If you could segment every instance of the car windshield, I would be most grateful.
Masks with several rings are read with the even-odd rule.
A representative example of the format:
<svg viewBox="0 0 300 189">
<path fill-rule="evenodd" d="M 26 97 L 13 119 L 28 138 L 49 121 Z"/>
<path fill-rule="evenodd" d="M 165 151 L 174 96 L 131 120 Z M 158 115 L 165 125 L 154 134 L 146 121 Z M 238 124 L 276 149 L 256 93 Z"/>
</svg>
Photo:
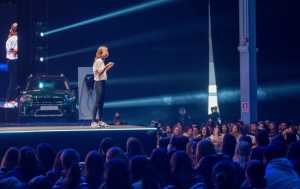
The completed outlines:
<svg viewBox="0 0 300 189">
<path fill-rule="evenodd" d="M 69 89 L 68 85 L 66 81 L 62 79 L 37 79 L 29 82 L 27 89 L 30 90 L 65 90 Z"/>
</svg>

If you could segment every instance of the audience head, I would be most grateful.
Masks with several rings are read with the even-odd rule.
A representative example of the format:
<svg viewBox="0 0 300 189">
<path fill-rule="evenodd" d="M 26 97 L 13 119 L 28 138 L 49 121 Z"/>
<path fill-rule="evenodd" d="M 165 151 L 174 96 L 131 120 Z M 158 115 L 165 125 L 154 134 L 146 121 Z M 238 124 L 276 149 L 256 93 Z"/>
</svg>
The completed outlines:
<svg viewBox="0 0 300 189">
<path fill-rule="evenodd" d="M 239 124 L 232 123 L 231 125 L 232 127 L 231 131 L 232 129 L 231 134 L 235 136 L 239 134 L 240 132 L 240 128 Z"/>
<path fill-rule="evenodd" d="M 115 189 L 119 188 L 126 189 L 130 189 L 132 188 L 131 183 L 129 172 L 129 170 L 127 162 L 123 160 L 118 158 L 113 158 L 115 159 L 112 159 L 105 164 L 104 179 L 105 179 L 106 189 Z"/>
<path fill-rule="evenodd" d="M 216 152 L 215 148 L 213 144 L 210 140 L 209 140 L 206 139 L 202 140 L 197 143 L 196 152 L 196 161 L 199 162 L 201 158 L 206 157 L 206 156 L 215 154 Z"/>
<path fill-rule="evenodd" d="M 96 178 L 100 179 L 103 177 L 104 165 L 105 160 L 102 154 L 101 156 L 97 151 L 91 151 L 86 155 L 85 162 L 85 175 L 88 177 L 92 178 Z"/>
<path fill-rule="evenodd" d="M 265 173 L 264 172 L 264 166 L 262 162 L 258 160 L 251 160 L 247 162 L 246 171 L 246 179 L 249 181 L 251 189 L 252 188 L 265 188 L 266 186 L 266 181 L 264 178 Z"/>
<path fill-rule="evenodd" d="M 250 134 L 255 135 L 256 135 L 257 128 L 257 124 L 255 123 L 251 123 L 250 126 Z"/>
<path fill-rule="evenodd" d="M 1 164 L 1 169 L 7 171 L 13 170 L 17 165 L 18 161 L 18 153 L 19 153 L 17 148 L 13 147 L 11 147 L 7 149 L 2 159 Z"/>
<path fill-rule="evenodd" d="M 176 187 L 177 188 L 189 188 L 192 186 L 193 174 L 192 162 L 189 156 L 183 151 L 178 151 L 172 154 L 170 162 L 171 168 L 171 173 L 172 181 Z"/>
<path fill-rule="evenodd" d="M 166 171 L 168 172 L 170 169 L 170 167 L 168 155 L 166 151 L 161 149 L 154 149 L 152 153 L 151 152 L 150 160 L 152 164 L 157 170 Z"/>
<path fill-rule="evenodd" d="M 115 158 L 124 159 L 122 160 L 127 160 L 127 158 L 124 152 L 121 148 L 115 146 L 115 147 L 110 148 L 107 152 L 106 155 L 106 162 L 107 162 Z"/>
<path fill-rule="evenodd" d="M 63 168 L 65 172 L 69 170 L 73 164 L 78 164 L 80 160 L 80 156 L 78 152 L 75 150 L 71 148 L 70 148 L 63 150 L 63 151 L 60 157 L 61 158 L 62 168 Z"/>
<path fill-rule="evenodd" d="M 240 128 L 240 132 L 242 136 L 247 136 L 247 135 L 249 132 L 249 126 L 247 125 L 242 125 Z"/>
<path fill-rule="evenodd" d="M 229 133 L 229 131 L 230 131 L 228 126 L 226 125 L 228 124 L 222 124 L 221 129 L 222 130 L 222 134 L 224 134 L 224 135 Z"/>
<path fill-rule="evenodd" d="M 227 155 L 232 159 L 235 154 L 236 144 L 236 140 L 234 136 L 230 134 L 226 134 L 223 139 L 222 153 L 226 154 Z"/>
<path fill-rule="evenodd" d="M 170 138 L 168 137 L 163 137 L 159 138 L 158 144 L 158 148 L 165 150 L 167 150 L 168 145 L 170 141 Z"/>
<path fill-rule="evenodd" d="M 250 147 L 251 146 L 253 145 L 251 137 L 246 135 L 247 136 L 243 135 L 245 136 L 242 136 L 239 138 L 239 142 L 243 142 L 241 141 L 249 143 Z"/>
<path fill-rule="evenodd" d="M 172 156 L 170 161 L 171 169 L 172 174 L 174 175 L 174 174 L 179 176 L 183 174 L 191 174 L 193 169 L 191 160 L 187 154 L 183 151 L 176 151 Z"/>
<path fill-rule="evenodd" d="M 37 160 L 35 152 L 33 148 L 28 146 L 24 146 L 19 150 L 18 163 L 18 167 L 30 170 L 36 169 L 37 165 Z"/>
<path fill-rule="evenodd" d="M 188 142 L 189 141 L 187 137 L 181 136 L 173 136 L 170 141 L 169 147 L 169 151 L 173 150 L 177 150 L 184 151 L 186 150 L 186 146 Z"/>
<path fill-rule="evenodd" d="M 51 169 L 55 159 L 55 151 L 52 146 L 46 143 L 42 143 L 37 146 L 37 157 L 40 162 L 42 164 L 43 170 L 44 168 L 46 172 L 47 171 Z"/>
<path fill-rule="evenodd" d="M 128 158 L 129 157 L 135 156 L 136 155 L 140 155 L 144 154 L 143 147 L 141 143 L 137 138 L 131 137 L 129 139 L 128 137 L 126 148 Z"/>
<path fill-rule="evenodd" d="M 103 155 L 106 155 L 107 151 L 112 147 L 114 146 L 114 142 L 113 142 L 112 138 L 106 137 L 107 138 L 103 138 L 100 143 L 99 147 L 98 152 Z"/>
<path fill-rule="evenodd" d="M 270 132 L 270 136 L 272 137 L 276 135 L 277 133 L 278 135 L 278 125 L 273 122 L 270 122 L 268 126 L 268 128 Z"/>
<path fill-rule="evenodd" d="M 213 131 L 213 135 L 218 136 L 222 135 L 221 134 L 221 130 L 220 127 L 216 126 L 217 127 L 214 127 Z"/>
<path fill-rule="evenodd" d="M 208 138 L 210 136 L 210 132 L 209 127 L 205 126 L 203 126 L 201 130 L 201 134 L 202 138 Z"/>
<path fill-rule="evenodd" d="M 193 135 L 192 133 L 193 137 L 193 138 L 197 138 L 199 136 L 200 132 L 198 127 L 197 126 L 195 126 L 193 127 L 192 128 Z"/>
<path fill-rule="evenodd" d="M 173 130 L 173 134 L 176 136 L 178 136 L 182 135 L 183 131 L 182 125 L 181 122 L 178 122 L 175 126 Z"/>
<path fill-rule="evenodd" d="M 214 184 L 216 189 L 228 189 L 228 188 L 232 189 L 239 188 L 238 185 L 236 176 L 237 174 L 236 169 L 232 161 L 228 160 L 223 160 L 219 162 L 213 167 L 212 177 L 213 181 Z"/>
<path fill-rule="evenodd" d="M 269 137 L 267 131 L 264 129 L 258 129 L 256 133 L 255 139 L 256 139 L 257 146 L 266 146 L 268 145 L 270 141 L 269 142 Z"/>
</svg>

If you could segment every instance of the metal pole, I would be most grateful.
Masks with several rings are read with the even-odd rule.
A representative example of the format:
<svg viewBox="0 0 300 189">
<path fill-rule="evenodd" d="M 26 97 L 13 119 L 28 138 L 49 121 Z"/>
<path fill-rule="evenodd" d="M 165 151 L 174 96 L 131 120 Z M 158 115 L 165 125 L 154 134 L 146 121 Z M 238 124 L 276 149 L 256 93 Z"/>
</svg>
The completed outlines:
<svg viewBox="0 0 300 189">
<path fill-rule="evenodd" d="M 244 123 L 248 124 L 252 122 L 257 121 L 257 80 L 256 57 L 256 0 L 239 0 L 239 36 L 240 40 L 238 49 L 240 53 L 240 82 L 241 104 L 241 119 Z"/>
</svg>

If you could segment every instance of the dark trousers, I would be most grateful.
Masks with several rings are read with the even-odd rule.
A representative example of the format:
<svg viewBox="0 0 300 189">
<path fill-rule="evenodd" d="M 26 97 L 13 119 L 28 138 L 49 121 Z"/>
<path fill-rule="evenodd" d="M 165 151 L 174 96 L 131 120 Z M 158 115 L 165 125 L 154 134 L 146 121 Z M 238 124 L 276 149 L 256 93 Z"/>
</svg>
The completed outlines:
<svg viewBox="0 0 300 189">
<path fill-rule="evenodd" d="M 92 117 L 93 121 L 96 121 L 96 116 L 98 111 L 99 120 L 101 121 L 102 120 L 103 110 L 104 101 L 105 91 L 105 80 L 101 80 L 103 81 L 95 81 L 94 84 L 94 89 L 96 94 L 96 98 L 95 103 L 93 109 L 93 113 Z"/>
<path fill-rule="evenodd" d="M 17 95 L 16 93 L 17 83 L 17 60 L 9 60 L 7 61 L 8 65 L 9 79 L 9 83 L 6 96 L 6 101 L 10 101 L 15 99 Z"/>
</svg>

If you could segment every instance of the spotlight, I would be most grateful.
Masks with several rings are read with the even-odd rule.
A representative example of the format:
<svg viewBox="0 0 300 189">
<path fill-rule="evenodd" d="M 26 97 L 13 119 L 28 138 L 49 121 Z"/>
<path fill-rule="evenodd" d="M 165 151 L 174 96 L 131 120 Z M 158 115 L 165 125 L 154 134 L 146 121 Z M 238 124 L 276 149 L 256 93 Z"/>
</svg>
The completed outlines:
<svg viewBox="0 0 300 189">
<path fill-rule="evenodd" d="M 41 62 L 45 61 L 44 60 L 44 57 L 40 57 L 39 60 Z"/>
<path fill-rule="evenodd" d="M 41 32 L 40 35 L 40 37 L 44 37 L 44 32 Z"/>
</svg>

